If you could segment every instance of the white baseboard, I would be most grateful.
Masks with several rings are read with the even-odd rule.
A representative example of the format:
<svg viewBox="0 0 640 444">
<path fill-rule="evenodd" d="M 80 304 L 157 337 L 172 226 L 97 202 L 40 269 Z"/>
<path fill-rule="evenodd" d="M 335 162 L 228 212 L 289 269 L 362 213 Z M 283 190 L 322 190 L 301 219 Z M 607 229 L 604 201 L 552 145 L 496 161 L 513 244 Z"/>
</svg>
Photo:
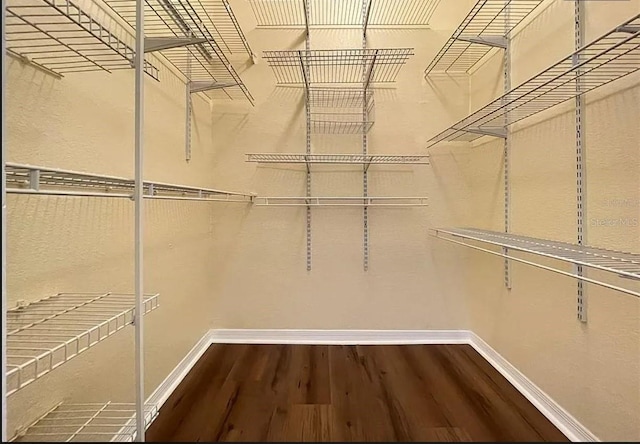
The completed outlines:
<svg viewBox="0 0 640 444">
<path fill-rule="evenodd" d="M 468 330 L 469 344 L 500 373 L 526 398 L 569 439 L 573 442 L 596 442 L 600 440 L 575 418 L 501 355 L 473 332 Z"/>
<path fill-rule="evenodd" d="M 209 331 L 212 343 L 277 344 L 346 345 L 379 345 L 386 344 L 391 345 L 414 344 L 451 344 L 468 343 L 468 332 L 464 330 L 309 330 L 243 329 L 219 329 Z"/>
<path fill-rule="evenodd" d="M 169 397 L 195 365 L 212 343 L 210 338 L 211 334 L 211 330 L 202 337 L 148 398 L 146 402 L 151 405 L 155 405 L 159 410 Z"/>
<path fill-rule="evenodd" d="M 213 329 L 207 332 L 148 399 L 148 403 L 156 405 L 160 408 L 211 344 L 222 343 L 253 344 L 300 344 L 333 345 L 392 345 L 425 344 L 469 344 L 499 372 L 569 439 L 576 442 L 600 440 L 542 390 L 477 335 L 470 330 L 342 330 L 248 329 Z"/>
</svg>

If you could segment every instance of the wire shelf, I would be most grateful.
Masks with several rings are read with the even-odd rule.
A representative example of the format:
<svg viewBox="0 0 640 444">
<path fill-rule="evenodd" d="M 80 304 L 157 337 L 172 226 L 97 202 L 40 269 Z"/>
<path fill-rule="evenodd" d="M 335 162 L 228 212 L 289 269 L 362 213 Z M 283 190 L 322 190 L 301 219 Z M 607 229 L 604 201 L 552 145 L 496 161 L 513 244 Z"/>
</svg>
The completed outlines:
<svg viewBox="0 0 640 444">
<path fill-rule="evenodd" d="M 53 370 L 133 322 L 135 317 L 134 294 L 96 293 L 62 293 L 11 309 L 7 311 L 7 395 L 11 394 Z M 145 295 L 144 302 L 144 315 L 158 307 L 158 295 Z"/>
<path fill-rule="evenodd" d="M 320 88 L 314 87 L 308 89 L 308 104 L 310 111 L 310 128 L 312 133 L 339 134 L 361 134 L 370 130 L 373 125 L 375 104 L 372 91 L 368 90 L 366 94 L 362 88 Z M 366 120 L 363 112 L 365 101 L 366 101 Z"/>
<path fill-rule="evenodd" d="M 120 177 L 83 173 L 67 170 L 12 163 L 7 162 L 6 167 L 6 179 L 7 193 L 99 197 L 132 198 L 135 185 L 135 180 Z M 144 197 L 150 199 L 161 199 L 250 203 L 253 196 L 246 193 L 168 184 L 157 182 L 144 181 Z"/>
<path fill-rule="evenodd" d="M 640 69 L 640 13 L 620 26 L 568 56 L 552 66 L 498 98 L 428 141 L 428 148 L 442 141 L 472 141 L 485 135 L 505 137 L 504 127 L 514 123 L 630 74 Z M 576 89 L 576 81 L 580 81 L 580 88 Z"/>
<path fill-rule="evenodd" d="M 228 59 L 224 52 L 246 51 L 249 55 L 253 55 L 229 5 L 223 0 L 145 0 L 145 37 L 150 38 L 162 38 L 167 37 L 204 39 L 204 42 L 176 48 L 162 50 L 162 54 L 190 81 L 211 81 L 230 86 L 210 92 L 216 99 L 221 93 L 231 99 L 245 98 L 253 104 L 253 97 Z M 135 2 L 128 0 L 104 0 L 112 9 L 133 28 L 135 28 Z"/>
<path fill-rule="evenodd" d="M 504 257 L 569 276 L 639 297 L 640 293 L 636 291 L 566 272 L 539 264 L 477 247 L 463 241 L 474 241 L 553 259 L 612 273 L 619 276 L 636 280 L 640 280 L 640 254 L 623 252 L 607 249 L 582 246 L 576 244 L 540 239 L 512 234 L 467 228 L 456 228 L 454 229 L 435 229 L 435 236 L 442 239 Z M 464 240 L 459 241 L 455 238 Z"/>
<path fill-rule="evenodd" d="M 253 203 L 257 206 L 315 207 L 411 207 L 428 206 L 426 197 L 256 197 Z"/>
<path fill-rule="evenodd" d="M 494 47 L 503 45 L 502 41 L 536 8 L 545 0 L 478 0 L 471 10 L 446 43 L 437 54 L 425 71 L 425 75 L 435 72 L 467 72 Z"/>
<path fill-rule="evenodd" d="M 116 70 L 132 68 L 135 54 L 134 48 L 107 29 L 75 2 L 70 0 L 8 0 L 6 8 L 6 40 L 7 52 L 19 58 L 35 65 L 46 71 L 59 76 L 69 73 L 98 71 L 111 72 Z M 145 72 L 158 81 L 159 71 L 154 62 L 145 60 Z"/>
<path fill-rule="evenodd" d="M 83 442 L 134 441 L 136 434 L 134 421 L 135 417 L 135 405 L 131 403 L 118 403 L 108 402 L 104 403 L 60 404 L 20 433 L 13 441 L 20 442 Z M 145 405 L 144 412 L 144 422 L 146 426 L 150 425 L 158 414 L 157 406 Z"/>
<path fill-rule="evenodd" d="M 394 82 L 401 68 L 413 53 L 413 48 L 397 48 L 395 49 L 355 49 L 333 50 L 302 50 L 264 51 L 264 57 L 273 70 L 278 84 L 300 84 L 307 85 L 329 83 L 363 83 L 363 73 L 369 77 L 369 84 Z M 308 80 L 305 76 L 307 69 L 309 74 Z"/>
<path fill-rule="evenodd" d="M 371 155 L 349 154 L 297 154 L 293 153 L 285 154 L 272 154 L 250 153 L 247 156 L 247 162 L 268 163 L 318 164 L 355 164 L 359 165 L 382 164 L 386 165 L 391 164 L 417 164 L 428 165 L 428 155 Z"/>
<path fill-rule="evenodd" d="M 308 1 L 309 17 L 309 27 L 341 26 L 348 27 L 362 27 L 364 23 L 362 11 L 363 0 L 342 0 L 338 3 L 334 0 L 249 0 L 259 27 L 267 28 L 278 27 L 306 27 L 303 1 Z M 369 27 L 410 26 L 414 27 L 427 25 L 441 0 L 372 0 L 367 23 Z"/>
</svg>

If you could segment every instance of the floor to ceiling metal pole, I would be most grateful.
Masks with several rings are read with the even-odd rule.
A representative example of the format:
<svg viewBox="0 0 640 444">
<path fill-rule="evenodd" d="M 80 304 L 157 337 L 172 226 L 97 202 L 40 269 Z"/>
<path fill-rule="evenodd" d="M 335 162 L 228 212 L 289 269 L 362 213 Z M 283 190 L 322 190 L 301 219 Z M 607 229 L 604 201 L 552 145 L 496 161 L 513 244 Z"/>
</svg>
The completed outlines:
<svg viewBox="0 0 640 444">
<path fill-rule="evenodd" d="M 135 63 L 135 181 L 134 202 L 135 206 L 134 229 L 135 257 L 135 363 L 136 383 L 135 387 L 136 395 L 136 440 L 142 443 L 145 439 L 144 397 L 144 388 L 143 309 L 143 228 L 144 205 L 143 192 L 143 174 L 144 98 L 144 0 L 136 0 L 136 40 Z"/>
<path fill-rule="evenodd" d="M 510 176 L 510 162 L 511 140 L 509 128 L 508 111 L 504 117 L 505 135 L 503 151 L 504 191 L 504 232 L 508 234 L 511 230 L 510 221 L 510 203 L 511 199 Z M 509 34 L 510 28 L 510 0 L 506 0 L 505 11 L 505 37 L 504 60 L 503 72 L 504 94 L 508 93 L 511 89 L 511 38 Z M 504 280 L 505 286 L 509 291 L 512 287 L 511 280 L 511 262 L 508 258 L 504 258 Z M 509 252 L 508 248 L 503 247 L 502 252 L 506 257 Z M 508 100 L 505 95 L 504 101 Z"/>
<path fill-rule="evenodd" d="M 1 415 L 1 435 L 3 443 L 7 441 L 7 416 L 6 357 L 7 321 L 6 266 L 6 239 L 7 235 L 6 231 L 7 215 L 6 209 L 7 205 L 6 198 L 6 173 L 5 169 L 6 157 L 6 150 L 5 143 L 6 139 L 5 122 L 5 100 L 6 78 L 5 62 L 6 56 L 5 22 L 6 8 L 6 1 L 2 0 L 2 29 L 1 48 L 2 52 L 1 56 L 2 60 L 2 89 L 1 93 L 2 107 L 1 140 L 2 146 L 2 181 L 1 196 L 2 208 L 1 231 L 2 255 L 1 259 L 2 275 L 1 291 L 2 301 L 2 332 L 1 349 L 2 381 L 1 394 L 2 398 Z"/>
<path fill-rule="evenodd" d="M 576 146 L 577 204 L 577 241 L 578 245 L 584 245 L 586 242 L 586 227 L 585 223 L 586 213 L 586 162 L 584 146 L 583 118 L 584 104 L 584 100 L 581 94 L 581 81 L 580 72 L 578 69 L 576 76 L 575 121 Z M 575 50 L 581 49 L 583 43 L 584 7 L 581 0 L 575 0 L 574 5 L 574 14 Z M 578 280 L 577 285 L 577 318 L 582 322 L 587 322 L 587 292 L 586 283 L 582 280 Z M 577 265 L 575 271 L 578 276 L 585 276 L 585 271 L 582 265 Z M 573 62 L 575 64 L 580 64 L 579 55 Z"/>
</svg>

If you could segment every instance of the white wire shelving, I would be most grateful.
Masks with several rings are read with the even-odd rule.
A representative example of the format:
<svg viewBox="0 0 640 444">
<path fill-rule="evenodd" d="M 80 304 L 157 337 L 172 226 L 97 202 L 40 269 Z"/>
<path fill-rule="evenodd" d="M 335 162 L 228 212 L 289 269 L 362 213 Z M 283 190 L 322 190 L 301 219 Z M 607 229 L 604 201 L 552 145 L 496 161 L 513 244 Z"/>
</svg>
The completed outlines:
<svg viewBox="0 0 640 444">
<path fill-rule="evenodd" d="M 434 236 L 444 240 L 523 263 L 601 286 L 635 296 L 640 298 L 640 291 L 618 286 L 605 282 L 580 275 L 574 272 L 569 272 L 517 257 L 510 253 L 506 254 L 481 247 L 469 242 L 481 243 L 496 247 L 507 248 L 509 252 L 515 251 L 556 260 L 611 273 L 623 278 L 629 278 L 633 282 L 640 283 L 640 254 L 585 246 L 569 243 L 540 239 L 507 233 L 467 228 L 449 228 L 445 229 L 433 229 Z"/>
<path fill-rule="evenodd" d="M 89 174 L 67 170 L 6 162 L 6 173 L 7 193 L 22 194 L 73 196 L 127 198 L 132 198 L 135 186 L 135 180 L 113 176 Z M 252 203 L 253 194 L 169 184 L 158 182 L 144 181 L 144 198 L 151 199 L 186 200 L 222 202 Z"/>
<path fill-rule="evenodd" d="M 372 155 L 350 154 L 313 154 L 283 153 L 247 153 L 247 162 L 289 164 L 303 164 L 312 165 L 317 164 L 321 165 L 325 164 L 334 165 L 363 165 L 367 167 L 370 165 L 386 165 L 395 164 L 428 165 L 429 155 Z"/>
<path fill-rule="evenodd" d="M 106 442 L 110 441 L 131 442 L 135 440 L 136 434 L 133 418 L 135 414 L 135 405 L 130 403 L 121 403 L 107 402 L 102 403 L 60 404 L 18 434 L 12 441 L 19 442 Z M 158 414 L 157 406 L 146 405 L 144 411 L 144 422 L 148 427 Z"/>
<path fill-rule="evenodd" d="M 62 293 L 7 310 L 7 395 L 11 394 L 48 373 L 84 351 L 102 341 L 133 322 L 136 315 L 134 307 L 134 295 L 113 293 Z M 144 315 L 158 307 L 159 294 L 145 296 L 143 303 Z"/>
<path fill-rule="evenodd" d="M 227 0 L 145 0 L 145 52 L 159 50 L 188 80 L 194 88 L 192 92 L 206 91 L 214 98 L 246 99 L 253 104 L 253 97 L 226 55 L 245 51 L 250 57 L 254 56 Z M 114 11 L 134 29 L 136 16 L 135 2 L 128 0 L 104 0 Z"/>
<path fill-rule="evenodd" d="M 425 71 L 425 76 L 434 73 L 442 72 L 449 73 L 459 72 L 466 73 L 472 68 L 487 54 L 495 47 L 505 48 L 507 39 L 512 31 L 535 9 L 545 0 L 478 0 L 471 10 L 446 43 L 440 50 Z"/>
<path fill-rule="evenodd" d="M 273 70 L 278 84 L 283 85 L 304 84 L 308 88 L 322 84 L 331 84 L 336 83 L 345 84 L 352 83 L 363 84 L 363 74 L 367 80 L 365 87 L 360 90 L 368 89 L 369 85 L 379 83 L 389 83 L 394 82 L 401 68 L 413 54 L 413 48 L 394 48 L 392 49 L 352 49 L 330 50 L 294 50 L 264 51 L 264 58 Z"/>
<path fill-rule="evenodd" d="M 369 90 L 366 95 L 362 88 L 332 88 L 310 87 L 308 91 L 308 101 L 310 120 L 310 128 L 312 133 L 329 134 L 361 134 L 370 130 L 374 122 L 374 110 L 375 104 L 373 91 Z M 362 112 L 366 107 L 366 115 Z"/>
<path fill-rule="evenodd" d="M 427 148 L 443 141 L 472 141 L 486 135 L 496 137 L 506 137 L 505 127 L 519 121 L 640 70 L 640 13 L 601 37 L 583 47 L 490 103 L 429 140 Z M 581 89 L 576 89 L 576 83 L 579 79 Z"/>
<path fill-rule="evenodd" d="M 110 72 L 122 69 L 132 69 L 135 51 L 132 45 L 116 35 L 115 31 L 107 29 L 91 14 L 80 6 L 78 1 L 66 0 L 8 0 L 6 8 L 6 44 L 8 53 L 57 76 L 71 73 L 97 71 Z M 151 55 L 151 60 L 145 61 L 145 72 L 158 81 L 159 73 L 157 62 Z"/>
<path fill-rule="evenodd" d="M 306 207 L 413 207 L 428 206 L 426 197 L 361 197 L 256 197 L 253 203 L 257 206 L 271 206 Z"/>
<path fill-rule="evenodd" d="M 405 27 L 422 27 L 427 25 L 441 0 L 369 0 L 368 8 L 363 21 L 362 0 L 342 0 L 338 2 L 332 0 L 249 0 L 259 28 L 279 28 L 286 27 L 301 28 L 306 26 L 304 1 L 309 11 L 309 27 L 353 27 L 362 28 L 366 21 L 368 28 Z"/>
</svg>

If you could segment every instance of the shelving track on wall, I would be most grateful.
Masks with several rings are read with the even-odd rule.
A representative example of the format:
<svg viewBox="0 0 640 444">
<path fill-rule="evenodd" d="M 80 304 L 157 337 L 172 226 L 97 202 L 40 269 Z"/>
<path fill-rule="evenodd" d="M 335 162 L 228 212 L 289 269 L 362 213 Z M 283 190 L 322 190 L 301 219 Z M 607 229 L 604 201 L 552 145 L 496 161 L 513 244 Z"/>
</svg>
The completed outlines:
<svg viewBox="0 0 640 444">
<path fill-rule="evenodd" d="M 231 53 L 241 45 L 249 56 L 253 55 L 229 5 L 223 0 L 145 0 L 145 52 L 158 50 L 180 71 L 194 88 L 194 92 L 207 91 L 215 97 L 222 93 L 232 99 L 245 98 L 253 104 L 252 96 L 225 53 Z M 135 30 L 136 13 L 135 2 L 128 0 L 104 0 L 123 19 Z M 225 23 L 216 22 L 221 18 L 221 7 L 226 11 Z"/>
<path fill-rule="evenodd" d="M 537 267 L 552 271 L 598 285 L 635 296 L 640 298 L 640 292 L 628 288 L 617 286 L 601 281 L 516 257 L 511 254 L 507 255 L 480 247 L 468 242 L 477 242 L 499 247 L 506 248 L 510 251 L 517 251 L 556 260 L 611 273 L 623 278 L 628 278 L 636 283 L 640 283 L 640 254 L 616 251 L 607 249 L 584 246 L 576 244 L 540 239 L 512 234 L 467 228 L 434 229 L 435 236 L 444 240 L 469 247 Z"/>
<path fill-rule="evenodd" d="M 136 315 L 134 307 L 134 295 L 113 293 L 62 293 L 7 310 L 7 394 L 11 394 L 46 374 L 120 330 L 126 326 L 133 323 Z M 145 296 L 143 303 L 143 315 L 158 307 L 159 294 Z"/>
<path fill-rule="evenodd" d="M 67 442 L 73 441 L 84 442 L 101 442 L 116 441 L 131 442 L 135 440 L 136 433 L 132 418 L 135 413 L 135 404 L 108 402 L 104 403 L 60 404 L 22 431 L 13 441 L 20 442 L 50 442 L 54 441 Z M 156 406 L 146 404 L 144 412 L 144 423 L 148 426 L 158 414 Z"/>
<path fill-rule="evenodd" d="M 284 85 L 300 84 L 310 88 L 314 85 L 338 83 L 343 84 L 355 83 L 360 85 L 367 84 L 361 90 L 367 89 L 371 84 L 394 82 L 401 68 L 413 54 L 413 48 L 394 48 L 392 49 L 351 49 L 329 50 L 294 50 L 264 51 L 264 57 L 273 70 L 275 75 L 277 84 Z M 366 81 L 363 81 L 363 72 L 366 73 Z"/>
<path fill-rule="evenodd" d="M 362 0 L 342 0 L 338 2 L 325 0 L 249 0 L 259 28 L 278 28 L 285 27 L 302 28 L 306 26 L 304 1 L 306 1 L 310 14 L 308 26 L 313 27 L 354 27 L 361 28 L 366 24 L 370 28 L 400 27 L 422 27 L 428 25 L 431 18 L 441 0 L 369 0 L 366 13 L 363 20 L 362 5 Z"/>
<path fill-rule="evenodd" d="M 428 155 L 372 155 L 350 154 L 312 154 L 308 155 L 304 154 L 292 153 L 273 154 L 265 153 L 247 153 L 247 162 L 287 164 L 286 163 L 314 165 L 315 164 L 354 164 L 367 166 L 374 164 L 382 165 L 397 164 L 417 164 L 428 165 Z"/>
<path fill-rule="evenodd" d="M 442 141 L 472 141 L 485 135 L 505 138 L 505 127 L 519 121 L 640 70 L 640 13 L 596 40 L 588 44 L 485 106 L 428 141 L 428 148 Z M 576 89 L 576 80 L 580 80 L 580 89 Z"/>
<path fill-rule="evenodd" d="M 305 207 L 405 207 L 428 206 L 426 197 L 363 197 L 359 197 L 256 197 L 253 203 L 257 206 L 274 206 Z"/>
<path fill-rule="evenodd" d="M 474 66 L 490 51 L 495 47 L 506 48 L 507 40 L 511 32 L 539 6 L 544 0 L 478 0 L 474 6 L 425 70 L 425 76 L 438 72 L 452 73 L 457 72 L 467 72 Z"/>
<path fill-rule="evenodd" d="M 7 52 L 20 59 L 28 62 L 54 75 L 61 76 L 68 73 L 96 71 L 109 72 L 122 69 L 132 69 L 135 51 L 131 43 L 126 42 L 115 33 L 112 25 L 108 30 L 88 11 L 82 8 L 78 0 L 8 0 L 6 8 L 6 40 Z M 159 72 L 156 60 L 145 61 L 145 72 L 158 81 Z"/>
<path fill-rule="evenodd" d="M 119 177 L 84 173 L 60 169 L 12 163 L 7 162 L 5 167 L 6 173 L 7 193 L 99 197 L 132 198 L 135 185 L 134 180 Z M 237 192 L 169 184 L 158 182 L 144 181 L 144 197 L 148 199 L 159 199 L 182 200 L 251 203 L 253 195 Z"/>
</svg>

